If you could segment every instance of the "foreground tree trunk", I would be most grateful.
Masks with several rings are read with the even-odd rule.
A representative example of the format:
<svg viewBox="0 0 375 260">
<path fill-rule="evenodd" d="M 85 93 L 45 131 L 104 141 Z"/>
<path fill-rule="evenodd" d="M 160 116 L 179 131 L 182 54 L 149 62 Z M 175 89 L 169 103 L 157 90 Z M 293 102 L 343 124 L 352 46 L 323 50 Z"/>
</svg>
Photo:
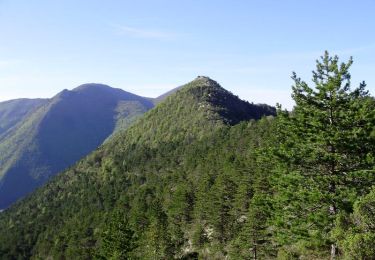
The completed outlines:
<svg viewBox="0 0 375 260">
<path fill-rule="evenodd" d="M 336 257 L 337 248 L 335 244 L 332 244 L 331 247 L 331 258 L 329 259 L 333 260 L 337 258 Z"/>
<path fill-rule="evenodd" d="M 254 245 L 254 249 L 253 250 L 254 254 L 254 258 L 252 259 L 257 260 L 257 250 L 256 245 Z"/>
</svg>

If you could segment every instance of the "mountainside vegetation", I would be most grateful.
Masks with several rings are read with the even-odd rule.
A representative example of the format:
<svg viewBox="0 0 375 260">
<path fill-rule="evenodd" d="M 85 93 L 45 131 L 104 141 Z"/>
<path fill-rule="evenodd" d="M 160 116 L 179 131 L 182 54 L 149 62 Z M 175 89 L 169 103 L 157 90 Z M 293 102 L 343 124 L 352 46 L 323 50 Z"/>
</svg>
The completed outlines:
<svg viewBox="0 0 375 260">
<path fill-rule="evenodd" d="M 198 78 L 158 105 L 125 131 L 115 136 L 104 145 L 74 167 L 55 178 L 33 194 L 1 214 L 1 223 L 11 227 L 13 235 L 7 237 L 0 235 L 3 252 L 10 245 L 9 257 L 15 255 L 27 258 L 33 256 L 42 258 L 52 256 L 59 258 L 89 258 L 100 253 L 106 255 L 104 247 L 107 229 L 111 229 L 111 219 L 115 211 L 120 211 L 124 217 L 125 205 L 133 210 L 127 214 L 128 219 L 124 220 L 139 239 L 135 254 L 140 257 L 146 254 L 150 257 L 169 257 L 188 244 L 181 235 L 185 230 L 182 224 L 192 220 L 195 198 L 189 196 L 195 196 L 192 184 L 198 184 L 198 180 L 194 173 L 196 170 L 205 173 L 205 169 L 195 169 L 197 164 L 206 160 L 204 155 L 212 148 L 212 158 L 217 158 L 214 143 L 235 147 L 236 143 L 226 143 L 236 139 L 226 138 L 230 133 L 231 125 L 243 120 L 258 119 L 263 115 L 276 113 L 274 108 L 254 105 L 240 100 L 208 78 Z M 170 213 L 163 209 L 166 195 L 180 197 L 182 205 L 170 197 Z M 168 229 L 168 212 L 176 218 L 176 225 L 171 231 L 160 233 L 164 228 Z M 216 166 L 206 165 L 214 176 L 218 174 L 215 169 L 223 168 L 221 158 Z M 18 217 L 9 223 L 5 218 L 16 213 Z M 149 247 L 148 242 L 152 236 L 155 246 Z M 185 182 L 187 178 L 191 178 L 191 185 Z M 241 132 L 233 132 L 236 136 L 241 137 Z M 212 138 L 212 146 L 206 142 Z M 28 229 L 26 238 L 22 233 Z M 178 215 L 183 210 L 185 217 Z M 245 129 L 246 123 L 238 129 Z M 242 154 L 241 150 L 232 152 Z M 195 148 L 200 146 L 200 152 Z M 224 149 L 221 153 L 227 153 Z"/>
<path fill-rule="evenodd" d="M 44 186 L 0 214 L 0 255 L 5 259 L 375 259 L 375 99 L 367 92 L 365 82 L 355 89 L 351 88 L 349 68 L 353 62 L 340 63 L 338 57 L 332 57 L 326 52 L 317 63 L 313 76 L 314 88 L 293 74 L 294 85 L 291 93 L 296 104 L 293 111 L 245 102 L 224 89 L 216 82 L 206 77 L 200 77 L 178 89 L 126 129 L 117 133 L 95 151 L 66 171 L 56 176 Z"/>
<path fill-rule="evenodd" d="M 119 130 L 127 127 L 142 114 L 154 106 L 152 102 L 145 98 L 100 84 L 85 84 L 71 91 L 65 90 L 50 100 L 17 100 L 0 104 L 0 113 L 3 129 L 9 129 L 0 136 L 0 209 L 5 208 L 47 181 L 50 177 L 67 168 L 98 147 L 110 136 Z"/>
<path fill-rule="evenodd" d="M 48 99 L 17 99 L 8 101 L 0 102 L 0 140 L 4 138 L 7 132 L 21 122 L 28 116 L 36 110 L 43 105 L 48 102 Z"/>
</svg>

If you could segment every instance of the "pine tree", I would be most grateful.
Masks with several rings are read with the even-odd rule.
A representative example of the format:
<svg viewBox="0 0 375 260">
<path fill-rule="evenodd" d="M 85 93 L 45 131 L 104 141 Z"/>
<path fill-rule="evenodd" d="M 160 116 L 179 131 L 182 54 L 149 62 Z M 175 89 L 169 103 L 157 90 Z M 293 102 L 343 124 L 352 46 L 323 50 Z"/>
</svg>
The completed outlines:
<svg viewBox="0 0 375 260">
<path fill-rule="evenodd" d="M 233 224 L 235 220 L 235 216 L 233 216 L 233 205 L 235 196 L 235 192 L 237 188 L 235 183 L 232 179 L 231 173 L 226 172 L 218 176 L 212 188 L 211 193 L 212 203 L 210 211 L 211 215 L 209 218 L 209 223 L 213 225 L 214 231 L 214 237 L 218 240 L 221 245 L 225 244 L 231 237 L 231 232 Z"/>
<path fill-rule="evenodd" d="M 131 254 L 133 250 L 137 247 L 135 235 L 133 230 L 129 226 L 128 222 L 123 213 L 116 211 L 110 216 L 110 222 L 107 229 L 103 234 L 103 236 L 99 254 L 97 256 L 98 259 L 105 259 L 122 260 L 131 259 Z"/>
<path fill-rule="evenodd" d="M 272 161 L 266 145 L 263 149 L 257 149 L 257 162 L 256 171 L 254 172 L 252 177 L 253 181 L 252 190 L 253 188 L 253 195 L 249 203 L 249 209 L 244 227 L 240 235 L 243 244 L 241 248 L 246 248 L 249 253 L 249 257 L 255 260 L 260 259 L 274 257 L 273 252 L 274 249 L 272 245 L 269 221 L 273 210 L 272 207 L 272 199 L 273 191 L 270 182 L 270 177 L 269 173 L 272 166 Z"/>
<path fill-rule="evenodd" d="M 251 200 L 248 213 L 246 217 L 246 221 L 243 229 L 238 238 L 237 243 L 240 243 L 239 248 L 241 249 L 240 258 L 250 259 L 250 258 L 255 260 L 269 257 L 268 252 L 271 248 L 269 243 L 268 224 L 268 219 L 270 215 L 270 201 L 265 197 L 269 196 L 260 192 L 255 194 Z"/>
<path fill-rule="evenodd" d="M 313 71 L 313 82 L 316 88 L 311 88 L 294 73 L 292 77 L 295 83 L 292 96 L 296 104 L 292 113 L 278 109 L 278 136 L 280 144 L 276 149 L 276 153 L 280 161 L 279 195 L 279 209 L 283 209 L 280 218 L 284 225 L 284 231 L 288 229 L 293 232 L 293 236 L 285 235 L 283 243 L 290 243 L 293 238 L 309 240 L 310 246 L 327 248 L 330 243 L 332 260 L 337 254 L 337 242 L 329 235 L 334 226 L 335 219 L 339 213 L 349 213 L 352 209 L 354 198 L 366 192 L 365 187 L 370 187 L 368 184 L 374 181 L 373 176 L 375 141 L 373 132 L 375 123 L 375 110 L 374 101 L 365 89 L 365 82 L 361 83 L 358 88 L 351 90 L 349 69 L 352 64 L 352 58 L 346 63 L 340 63 L 337 56 L 331 58 L 327 52 L 317 62 L 316 71 Z"/>
</svg>

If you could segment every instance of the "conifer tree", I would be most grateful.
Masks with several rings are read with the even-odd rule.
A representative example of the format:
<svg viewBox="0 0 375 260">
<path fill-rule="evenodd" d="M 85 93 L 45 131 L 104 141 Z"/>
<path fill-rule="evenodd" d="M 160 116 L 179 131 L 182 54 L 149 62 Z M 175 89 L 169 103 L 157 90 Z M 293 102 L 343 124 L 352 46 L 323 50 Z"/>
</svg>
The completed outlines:
<svg viewBox="0 0 375 260">
<path fill-rule="evenodd" d="M 349 69 L 352 64 L 352 58 L 346 63 L 340 63 L 337 56 L 332 57 L 326 52 L 317 62 L 316 69 L 313 73 L 313 82 L 316 88 L 312 88 L 293 73 L 292 77 L 295 83 L 292 96 L 296 104 L 293 112 L 282 111 L 280 106 L 278 113 L 278 136 L 280 144 L 275 151 L 280 161 L 281 169 L 278 181 L 279 193 L 279 220 L 284 228 L 281 232 L 282 239 L 284 244 L 293 243 L 292 238 L 308 241 L 308 247 L 330 248 L 331 259 L 335 258 L 338 252 L 337 243 L 331 235 L 335 219 L 339 213 L 347 214 L 352 211 L 353 203 L 356 197 L 366 192 L 365 187 L 370 187 L 369 183 L 374 182 L 373 173 L 375 142 L 374 130 L 375 120 L 375 110 L 374 101 L 365 89 L 365 82 L 361 83 L 358 88 L 351 90 Z M 293 235 L 282 235 L 286 230 L 293 231 Z"/>
<path fill-rule="evenodd" d="M 209 218 L 209 222 L 213 225 L 215 234 L 214 236 L 222 245 L 229 240 L 231 235 L 232 226 L 234 222 L 233 210 L 232 210 L 236 188 L 237 188 L 235 182 L 231 179 L 231 175 L 227 173 L 223 173 L 218 176 L 212 189 L 212 196 L 211 215 Z"/>
<path fill-rule="evenodd" d="M 110 222 L 106 231 L 104 232 L 101 246 L 100 251 L 97 257 L 99 259 L 105 259 L 122 260 L 131 259 L 131 254 L 133 250 L 137 247 L 135 235 L 133 230 L 129 226 L 128 222 L 123 214 L 119 211 L 115 211 L 110 218 Z"/>
<path fill-rule="evenodd" d="M 270 228 L 270 218 L 273 210 L 272 207 L 272 198 L 273 192 L 272 187 L 270 184 L 270 171 L 273 167 L 272 156 L 269 152 L 268 145 L 265 145 L 262 149 L 258 148 L 256 155 L 257 160 L 255 170 L 252 176 L 253 182 L 252 186 L 253 194 L 249 204 L 249 209 L 244 227 L 240 235 L 240 237 L 243 242 L 242 248 L 246 248 L 251 258 L 255 260 L 260 259 L 274 257 L 273 253 L 274 249 L 272 243 Z"/>
</svg>

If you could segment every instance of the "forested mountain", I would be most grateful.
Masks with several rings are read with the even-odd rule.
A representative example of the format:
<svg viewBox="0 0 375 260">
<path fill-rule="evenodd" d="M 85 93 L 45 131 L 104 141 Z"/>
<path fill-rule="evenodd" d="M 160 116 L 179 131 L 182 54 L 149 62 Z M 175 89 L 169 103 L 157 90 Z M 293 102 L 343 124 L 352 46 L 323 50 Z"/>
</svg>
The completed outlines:
<svg viewBox="0 0 375 260">
<path fill-rule="evenodd" d="M 353 62 L 340 63 L 338 57 L 330 57 L 326 52 L 317 63 L 313 76 L 313 88 L 293 74 L 294 85 L 291 93 L 296 104 L 292 111 L 244 102 L 209 78 L 200 77 L 180 88 L 144 115 L 126 130 L 119 132 L 92 153 L 72 167 L 58 175 L 37 191 L 0 214 L 0 255 L 6 259 L 375 259 L 375 99 L 367 92 L 365 82 L 357 88 L 351 89 L 349 68 Z"/>
<path fill-rule="evenodd" d="M 39 190 L 1 214 L 1 252 L 8 257 L 15 256 L 44 258 L 50 256 L 61 258 L 87 258 L 107 253 L 101 249 L 104 245 L 103 236 L 109 226 L 111 218 L 118 211 L 125 212 L 136 229 L 141 243 L 136 251 L 139 257 L 162 257 L 183 254 L 182 248 L 188 246 L 190 226 L 180 226 L 192 220 L 194 207 L 194 185 L 207 183 L 201 178 L 207 178 L 205 169 L 200 169 L 197 165 L 205 160 L 205 153 L 212 149 L 212 159 L 216 157 L 215 143 L 219 145 L 237 146 L 237 139 L 230 139 L 236 143 L 228 143 L 226 136 L 231 134 L 230 126 L 244 120 L 259 119 L 263 116 L 276 113 L 274 108 L 254 105 L 240 100 L 208 78 L 201 77 L 186 85 L 146 114 L 132 126 L 125 131 L 115 136 L 95 152 L 67 171 L 59 175 Z M 224 155 L 229 158 L 212 163 L 213 168 L 209 172 L 216 176 L 229 159 L 229 165 L 237 164 L 235 154 L 242 154 L 239 146 L 237 151 L 225 151 Z M 255 131 L 245 123 L 232 133 L 241 141 L 241 131 Z M 167 215 L 171 213 L 176 225 L 169 231 Z M 182 204 L 173 201 L 174 196 L 180 197 Z M 6 230 L 11 231 L 11 236 L 5 235 Z M 164 209 L 168 200 L 171 205 Z M 199 167 L 210 167 L 210 163 Z M 244 145 L 250 140 L 243 140 Z M 181 235 L 186 231 L 186 238 Z"/>
<path fill-rule="evenodd" d="M 153 103 L 145 98 L 100 84 L 85 84 L 71 91 L 65 90 L 49 100 L 17 100 L 0 103 L 0 120 L 2 135 L 0 132 L 0 209 L 5 208 L 15 201 L 44 183 L 47 179 L 71 165 L 98 147 L 107 138 L 119 129 L 125 128 L 137 117 L 153 107 Z"/>
<path fill-rule="evenodd" d="M 47 102 L 48 102 L 48 99 L 16 99 L 18 100 L 13 100 L 2 102 L 0 102 L 0 140 L 3 138 L 7 131 L 8 131 L 24 120 L 28 116 L 36 110 Z"/>
</svg>

